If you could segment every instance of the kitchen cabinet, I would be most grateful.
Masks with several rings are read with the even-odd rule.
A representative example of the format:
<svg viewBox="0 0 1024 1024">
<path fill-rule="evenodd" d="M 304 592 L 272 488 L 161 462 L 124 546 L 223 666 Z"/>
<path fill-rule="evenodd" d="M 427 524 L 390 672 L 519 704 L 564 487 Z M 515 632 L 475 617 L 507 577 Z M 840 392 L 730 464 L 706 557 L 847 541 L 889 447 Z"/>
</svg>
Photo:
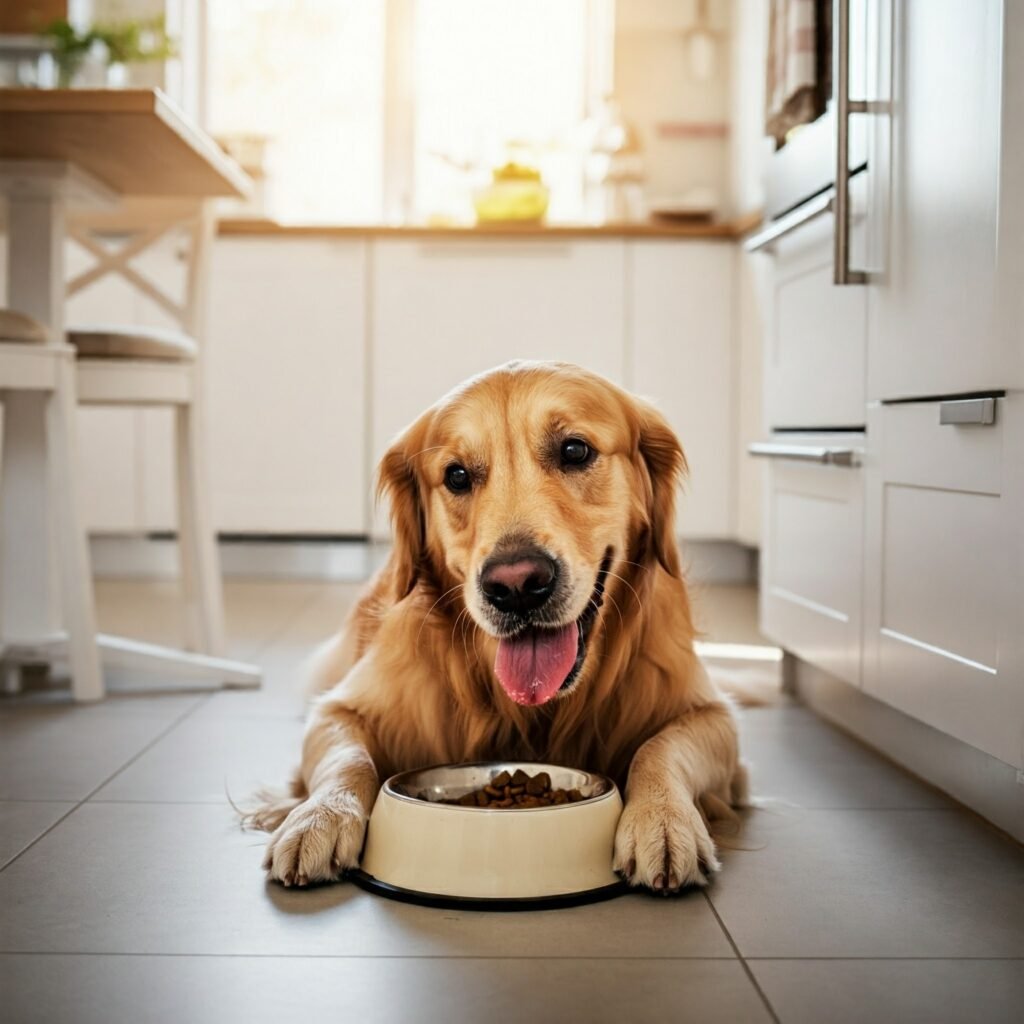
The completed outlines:
<svg viewBox="0 0 1024 1024">
<path fill-rule="evenodd" d="M 730 539 L 736 534 L 735 490 L 737 421 L 735 403 L 737 356 L 735 351 L 736 253 L 732 245 L 713 242 L 676 243 L 647 240 L 628 244 L 628 328 L 627 357 L 628 385 L 637 393 L 652 399 L 666 416 L 682 440 L 689 466 L 689 479 L 679 503 L 678 533 L 689 538 Z"/>
<path fill-rule="evenodd" d="M 762 563 L 760 597 L 762 631 L 786 649 L 853 685 L 860 685 L 861 651 L 862 562 L 864 483 L 859 461 L 864 444 L 864 434 L 828 434 L 776 435 L 759 449 L 767 456 Z"/>
<path fill-rule="evenodd" d="M 558 359 L 578 363 L 652 399 L 680 433 L 692 472 L 681 502 L 679 531 L 688 538 L 729 540 L 735 536 L 737 453 L 736 251 L 727 240 L 393 238 L 271 235 L 218 238 L 212 258 L 204 371 L 214 523 L 220 533 L 388 536 L 384 513 L 370 514 L 373 470 L 393 437 L 432 403 L 467 377 L 512 359 Z M 162 410 L 87 409 L 81 411 L 88 522 L 94 532 L 125 533 L 175 529 L 169 421 Z M 114 278 L 71 304 L 77 320 L 161 323 L 160 314 Z M 182 269 L 172 250 L 146 269 L 155 279 L 171 281 Z"/>
<path fill-rule="evenodd" d="M 873 400 L 1024 387 L 1024 365 L 1019 332 L 1022 304 L 1024 201 L 1018 184 L 1024 179 L 1024 82 L 1019 69 L 1024 55 L 1024 8 L 1019 4 L 972 0 L 879 0 L 879 43 L 873 95 L 889 102 L 890 112 L 869 115 L 872 198 L 870 213 L 872 287 L 868 393 Z"/>
<path fill-rule="evenodd" d="M 366 344 L 366 243 L 319 239 L 219 240 L 213 251 L 204 362 L 211 490 L 215 528 L 222 533 L 365 534 L 368 480 L 361 440 L 365 432 L 364 356 Z M 81 408 L 78 412 L 85 520 L 93 533 L 136 533 L 176 529 L 171 410 L 162 409 Z M 174 326 L 159 309 L 117 277 L 109 276 L 69 301 L 68 323 L 140 323 Z M 172 290 L 184 266 L 171 245 L 146 253 L 138 268 Z M 69 250 L 70 271 L 77 272 L 82 254 Z"/>
<path fill-rule="evenodd" d="M 365 533 L 369 485 L 365 459 L 366 273 L 366 242 L 320 238 L 220 239 L 213 254 L 205 370 L 214 521 L 219 532 L 346 535 Z"/>
<path fill-rule="evenodd" d="M 1019 341 L 1024 312 L 1024 198 L 1014 184 L 1024 179 L 1024 5 L 985 0 L 872 0 L 854 10 L 850 36 L 851 96 L 867 104 L 850 118 L 850 265 L 851 284 L 833 286 L 833 180 L 824 161 L 837 151 L 821 144 L 823 121 L 772 157 L 768 183 L 801 188 L 800 159 L 812 142 L 826 175 L 801 192 L 803 204 L 768 202 L 776 221 L 750 243 L 774 247 L 769 323 L 764 342 L 767 447 L 779 449 L 766 474 L 761 613 L 763 630 L 796 656 L 790 678 L 807 703 L 1019 834 L 1020 774 L 1024 759 L 1024 348 Z M 863 447 L 863 469 L 811 464 L 806 448 Z M 863 14 L 867 46 L 858 34 Z"/>
<path fill-rule="evenodd" d="M 373 467 L 396 435 L 430 405 L 465 378 L 512 359 L 555 359 L 578 363 L 623 384 L 625 319 L 624 282 L 625 243 L 618 239 L 593 241 L 519 240 L 402 240 L 376 240 L 372 247 L 372 290 L 373 360 L 369 378 L 372 395 L 371 463 Z M 379 514 L 373 532 L 386 536 L 386 524 Z"/>
<path fill-rule="evenodd" d="M 764 363 L 765 417 L 770 430 L 864 427 L 868 304 L 866 288 L 836 286 L 833 281 L 834 216 L 827 214 L 806 223 L 774 243 L 770 308 L 767 318 L 768 335 Z M 858 262 L 866 257 L 865 211 L 867 175 L 862 173 L 851 178 L 851 260 Z"/>
<path fill-rule="evenodd" d="M 868 693 L 1010 765 L 1024 765 L 1024 663 L 1020 651 L 1024 606 L 1019 466 L 1024 460 L 1022 421 L 1024 366 L 1020 338 L 1024 208 L 1019 189 L 1007 186 L 1024 176 L 1023 79 L 1018 69 L 1024 56 L 1024 9 L 1018 4 L 950 0 L 898 3 L 878 2 L 879 59 L 873 72 L 874 94 L 887 105 L 870 117 L 871 198 L 868 215 L 869 255 L 868 393 L 870 408 L 866 511 L 864 688 Z M 939 398 L 989 395 L 995 422 L 967 424 L 941 423 Z"/>
<path fill-rule="evenodd" d="M 938 400 L 873 406 L 869 419 L 866 512 L 865 692 L 1007 763 L 1024 768 L 1024 500 L 1024 393 L 993 400 L 994 423 L 942 424 Z"/>
</svg>

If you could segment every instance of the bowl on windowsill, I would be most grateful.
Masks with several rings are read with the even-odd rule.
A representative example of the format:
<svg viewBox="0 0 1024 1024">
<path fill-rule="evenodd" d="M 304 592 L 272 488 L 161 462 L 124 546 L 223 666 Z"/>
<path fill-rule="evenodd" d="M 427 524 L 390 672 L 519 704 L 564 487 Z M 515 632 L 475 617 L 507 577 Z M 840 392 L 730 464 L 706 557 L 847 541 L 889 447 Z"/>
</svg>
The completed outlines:
<svg viewBox="0 0 1024 1024">
<path fill-rule="evenodd" d="M 493 910 L 536 909 L 600 901 L 621 894 L 627 887 L 612 870 L 614 835 L 623 804 L 615 784 L 607 777 L 556 765 L 521 762 L 488 762 L 434 767 L 395 775 L 383 784 L 371 814 L 360 868 L 349 876 L 358 886 L 391 898 L 428 905 Z M 553 789 L 578 790 L 582 799 L 550 806 L 481 807 L 450 803 L 486 787 L 504 771 L 512 775 L 519 769 L 532 776 L 547 772 Z"/>
</svg>

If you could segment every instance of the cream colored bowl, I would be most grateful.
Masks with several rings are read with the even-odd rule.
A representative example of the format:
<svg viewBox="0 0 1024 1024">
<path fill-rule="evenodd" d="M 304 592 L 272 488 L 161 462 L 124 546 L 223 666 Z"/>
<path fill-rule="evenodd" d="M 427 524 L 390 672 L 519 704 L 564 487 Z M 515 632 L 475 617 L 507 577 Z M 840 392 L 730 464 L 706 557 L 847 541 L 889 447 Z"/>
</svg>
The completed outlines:
<svg viewBox="0 0 1024 1024">
<path fill-rule="evenodd" d="M 442 905 L 479 901 L 490 905 L 564 904 L 608 898 L 625 888 L 611 868 L 615 830 L 623 805 L 614 782 L 602 776 L 550 764 L 492 762 L 431 768 L 396 775 L 383 784 L 370 817 L 361 869 L 352 876 L 359 885 L 396 898 Z M 430 802 L 456 798 L 486 785 L 503 770 L 514 773 L 519 767 L 531 775 L 547 771 L 555 789 L 578 789 L 588 798 L 580 802 L 547 807 L 492 809 Z"/>
</svg>

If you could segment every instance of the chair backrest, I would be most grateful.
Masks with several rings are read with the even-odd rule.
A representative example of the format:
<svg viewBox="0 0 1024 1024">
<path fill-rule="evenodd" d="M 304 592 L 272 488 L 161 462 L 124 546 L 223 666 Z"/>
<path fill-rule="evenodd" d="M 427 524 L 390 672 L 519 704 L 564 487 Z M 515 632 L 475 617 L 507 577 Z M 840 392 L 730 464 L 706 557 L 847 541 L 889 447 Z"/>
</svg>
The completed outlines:
<svg viewBox="0 0 1024 1024">
<path fill-rule="evenodd" d="M 201 343 L 204 329 L 205 296 L 204 292 L 212 231 L 212 222 L 209 206 L 201 201 L 157 198 L 135 198 L 122 201 L 112 210 L 92 209 L 71 212 L 68 225 L 68 234 L 94 261 L 90 267 L 66 282 L 66 298 L 71 297 L 111 275 L 118 275 L 172 319 L 177 327 Z M 176 254 L 186 262 L 183 286 L 177 289 L 170 288 L 167 281 L 155 280 L 133 264 L 139 257 L 173 237 L 177 244 Z"/>
</svg>

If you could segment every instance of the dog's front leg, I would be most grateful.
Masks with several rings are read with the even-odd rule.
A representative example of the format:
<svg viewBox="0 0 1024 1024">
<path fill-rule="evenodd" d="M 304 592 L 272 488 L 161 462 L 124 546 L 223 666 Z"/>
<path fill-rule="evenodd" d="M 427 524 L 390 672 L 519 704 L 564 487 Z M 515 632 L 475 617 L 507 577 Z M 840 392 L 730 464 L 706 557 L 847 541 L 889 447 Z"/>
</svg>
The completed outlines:
<svg viewBox="0 0 1024 1024">
<path fill-rule="evenodd" d="M 693 709 L 665 727 L 638 750 L 631 765 L 626 788 L 626 804 L 617 829 L 613 867 L 631 884 L 669 893 L 691 884 L 705 885 L 710 874 L 720 869 L 714 843 L 695 802 L 706 792 L 727 793 L 738 762 L 736 729 L 730 710 L 723 704 L 716 703 Z"/>
<path fill-rule="evenodd" d="M 365 731 L 357 715 L 329 700 L 315 706 L 304 738 L 301 776 L 309 796 L 294 808 L 271 836 L 264 860 L 269 876 L 287 886 L 299 886 L 334 880 L 347 868 L 357 866 L 367 821 L 379 786 L 378 776 L 369 750 Z"/>
</svg>

